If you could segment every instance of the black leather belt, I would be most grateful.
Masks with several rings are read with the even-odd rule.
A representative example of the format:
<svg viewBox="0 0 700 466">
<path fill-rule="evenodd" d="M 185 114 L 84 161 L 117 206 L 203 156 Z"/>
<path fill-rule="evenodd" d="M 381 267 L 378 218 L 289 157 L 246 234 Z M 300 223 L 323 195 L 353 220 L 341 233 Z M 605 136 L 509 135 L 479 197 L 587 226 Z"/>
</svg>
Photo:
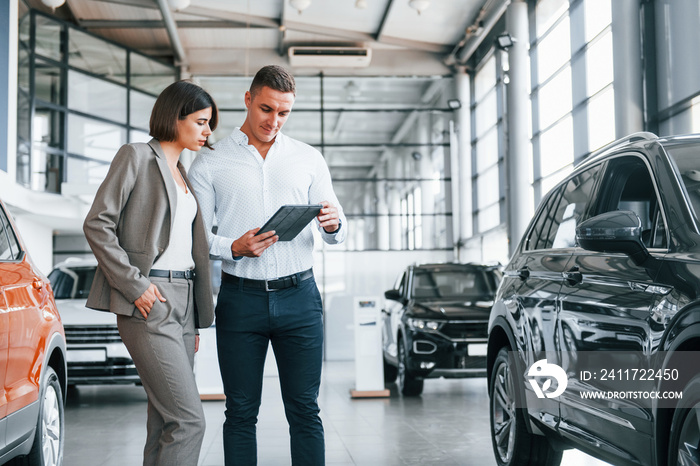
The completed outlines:
<svg viewBox="0 0 700 466">
<path fill-rule="evenodd" d="M 268 291 L 273 291 L 288 288 L 296 285 L 300 282 L 304 281 L 313 277 L 313 273 L 312 269 L 308 269 L 308 270 L 298 273 L 275 279 L 265 280 L 242 278 L 222 271 L 222 282 L 237 286 L 242 284 L 243 287 Z"/>
<path fill-rule="evenodd" d="M 166 270 L 152 269 L 149 273 L 149 277 L 169 278 L 182 279 L 186 279 L 190 280 L 194 278 L 195 274 L 193 270 L 178 271 L 170 270 Z"/>
</svg>

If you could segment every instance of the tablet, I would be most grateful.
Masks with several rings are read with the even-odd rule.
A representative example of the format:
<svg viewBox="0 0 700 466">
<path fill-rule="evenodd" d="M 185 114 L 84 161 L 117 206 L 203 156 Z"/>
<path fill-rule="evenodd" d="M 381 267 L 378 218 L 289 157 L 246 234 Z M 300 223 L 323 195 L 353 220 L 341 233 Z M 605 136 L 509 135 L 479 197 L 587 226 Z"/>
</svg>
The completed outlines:
<svg viewBox="0 0 700 466">
<path fill-rule="evenodd" d="M 318 215 L 323 205 L 282 205 L 277 211 L 261 228 L 256 235 L 269 231 L 274 230 L 279 237 L 279 241 L 289 241 L 295 238 L 305 227 L 312 219 Z"/>
</svg>

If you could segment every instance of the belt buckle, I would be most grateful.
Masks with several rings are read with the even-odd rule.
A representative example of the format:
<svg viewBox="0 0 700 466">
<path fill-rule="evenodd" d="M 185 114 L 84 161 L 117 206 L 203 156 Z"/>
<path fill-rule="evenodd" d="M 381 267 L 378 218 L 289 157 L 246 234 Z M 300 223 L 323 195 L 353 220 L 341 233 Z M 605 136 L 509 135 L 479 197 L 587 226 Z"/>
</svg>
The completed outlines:
<svg viewBox="0 0 700 466">
<path fill-rule="evenodd" d="M 273 290 L 269 288 L 269 280 L 265 279 L 264 281 L 265 285 L 265 291 L 268 292 L 273 291 Z"/>
</svg>

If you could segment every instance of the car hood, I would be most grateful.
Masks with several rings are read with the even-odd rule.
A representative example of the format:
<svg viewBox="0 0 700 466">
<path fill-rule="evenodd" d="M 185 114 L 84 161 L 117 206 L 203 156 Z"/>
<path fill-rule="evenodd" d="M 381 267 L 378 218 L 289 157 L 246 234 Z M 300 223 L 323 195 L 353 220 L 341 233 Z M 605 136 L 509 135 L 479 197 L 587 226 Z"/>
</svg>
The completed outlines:
<svg viewBox="0 0 700 466">
<path fill-rule="evenodd" d="M 493 305 L 493 300 L 475 301 L 456 301 L 452 300 L 448 301 L 440 300 L 442 301 L 415 301 L 411 309 L 408 313 L 414 317 L 435 318 L 439 316 L 444 318 L 457 319 L 463 318 L 488 320 L 491 308 Z"/>
<path fill-rule="evenodd" d="M 116 315 L 110 312 L 104 312 L 90 309 L 85 307 L 86 300 L 66 299 L 65 300 L 57 299 L 56 304 L 64 326 L 89 325 L 116 325 Z"/>
</svg>

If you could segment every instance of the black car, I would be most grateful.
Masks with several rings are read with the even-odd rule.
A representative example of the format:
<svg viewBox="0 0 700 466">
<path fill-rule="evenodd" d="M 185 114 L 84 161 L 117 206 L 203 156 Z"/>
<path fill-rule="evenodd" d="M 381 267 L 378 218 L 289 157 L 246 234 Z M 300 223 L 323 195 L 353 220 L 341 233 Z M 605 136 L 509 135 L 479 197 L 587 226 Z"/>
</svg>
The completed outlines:
<svg viewBox="0 0 700 466">
<path fill-rule="evenodd" d="M 649 133 L 637 133 L 614 143 L 589 157 L 544 197 L 504 273 L 489 320 L 488 371 L 493 448 L 499 465 L 559 465 L 565 448 L 576 448 L 615 465 L 700 465 L 700 361 L 697 351 L 700 347 L 700 135 L 661 138 Z"/>
<path fill-rule="evenodd" d="M 390 383 L 398 379 L 399 391 L 406 396 L 416 396 L 422 394 L 424 378 L 450 377 L 454 378 L 485 376 L 487 329 L 488 318 L 500 277 L 499 267 L 480 265 L 451 263 L 445 264 L 410 265 L 395 283 L 395 288 L 384 293 L 388 301 L 382 312 L 382 334 L 385 382 Z"/>
</svg>

